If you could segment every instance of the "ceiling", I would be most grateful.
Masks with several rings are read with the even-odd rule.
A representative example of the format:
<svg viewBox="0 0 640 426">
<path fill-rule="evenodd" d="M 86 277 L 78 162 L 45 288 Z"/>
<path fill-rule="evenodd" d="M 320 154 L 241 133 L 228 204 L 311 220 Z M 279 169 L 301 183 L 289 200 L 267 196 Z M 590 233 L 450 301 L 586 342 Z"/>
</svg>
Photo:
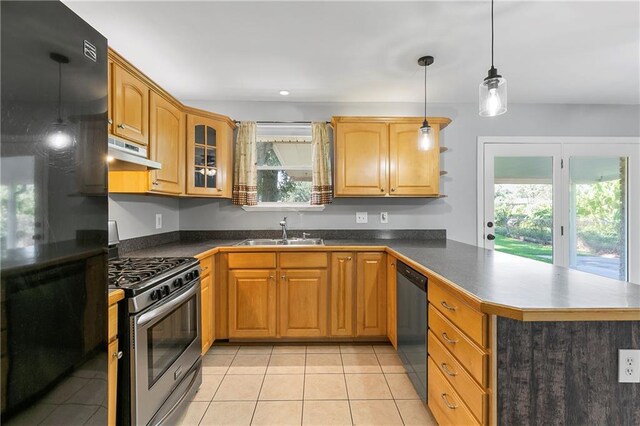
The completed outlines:
<svg viewBox="0 0 640 426">
<path fill-rule="evenodd" d="M 312 102 L 420 102 L 423 96 L 423 72 L 415 60 L 425 54 L 433 55 L 436 61 L 428 70 L 429 102 L 477 102 L 478 85 L 490 66 L 490 7 L 488 1 L 334 2 L 292 1 L 175 2 L 161 1 L 137 2 L 85 1 L 64 1 L 72 9 L 107 37 L 110 45 L 159 84 L 182 101 L 238 100 Z M 508 81 L 509 103 L 640 104 L 640 1 L 505 1 L 497 0 L 495 6 L 496 34 L 495 66 Z M 292 94 L 286 98 L 277 93 L 284 88 Z"/>
</svg>

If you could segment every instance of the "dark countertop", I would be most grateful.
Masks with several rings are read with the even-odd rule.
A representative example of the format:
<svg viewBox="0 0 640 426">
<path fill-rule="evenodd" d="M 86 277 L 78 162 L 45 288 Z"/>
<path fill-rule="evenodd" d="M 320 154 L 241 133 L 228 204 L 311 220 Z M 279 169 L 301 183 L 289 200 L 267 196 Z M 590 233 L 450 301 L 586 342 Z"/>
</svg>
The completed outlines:
<svg viewBox="0 0 640 426">
<path fill-rule="evenodd" d="M 550 311 L 613 310 L 626 311 L 626 319 L 640 319 L 640 285 L 628 283 L 519 257 L 449 240 L 373 240 L 325 240 L 325 247 L 356 246 L 369 246 L 386 247 L 425 268 L 427 274 L 432 273 L 450 282 L 477 299 L 484 305 L 491 305 L 496 309 L 487 308 L 486 312 L 500 313 L 500 307 L 522 310 Z M 187 242 L 172 243 L 125 254 L 136 257 L 165 256 L 192 256 L 217 247 L 233 246 L 239 240 L 212 240 L 191 243 Z M 296 246 L 297 251 L 308 247 Z"/>
</svg>

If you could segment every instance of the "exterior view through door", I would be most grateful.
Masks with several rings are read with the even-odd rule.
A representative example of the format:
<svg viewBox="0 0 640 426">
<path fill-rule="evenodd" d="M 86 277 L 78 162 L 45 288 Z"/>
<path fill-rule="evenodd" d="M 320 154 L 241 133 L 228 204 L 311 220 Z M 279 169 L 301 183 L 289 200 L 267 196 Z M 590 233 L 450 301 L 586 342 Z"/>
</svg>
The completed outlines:
<svg viewBox="0 0 640 426">
<path fill-rule="evenodd" d="M 479 138 L 478 244 L 487 248 L 620 280 L 639 282 L 640 246 L 640 211 L 639 185 L 640 139 L 633 138 Z"/>
</svg>

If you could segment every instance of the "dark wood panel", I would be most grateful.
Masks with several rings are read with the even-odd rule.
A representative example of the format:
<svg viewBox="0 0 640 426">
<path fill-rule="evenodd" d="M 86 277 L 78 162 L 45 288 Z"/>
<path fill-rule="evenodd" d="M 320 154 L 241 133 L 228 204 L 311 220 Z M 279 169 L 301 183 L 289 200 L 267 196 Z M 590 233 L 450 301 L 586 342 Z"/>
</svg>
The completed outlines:
<svg viewBox="0 0 640 426">
<path fill-rule="evenodd" d="M 640 425 L 640 384 L 618 383 L 618 349 L 640 348 L 640 321 L 614 322 L 522 322 L 498 317 L 497 337 L 498 389 L 498 425 L 553 425 Z"/>
</svg>

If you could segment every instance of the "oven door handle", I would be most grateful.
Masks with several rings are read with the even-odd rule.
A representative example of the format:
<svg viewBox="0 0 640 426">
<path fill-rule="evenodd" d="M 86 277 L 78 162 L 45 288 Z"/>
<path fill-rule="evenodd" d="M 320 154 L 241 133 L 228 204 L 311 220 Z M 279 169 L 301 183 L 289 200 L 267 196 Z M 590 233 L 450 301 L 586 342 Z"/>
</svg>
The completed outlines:
<svg viewBox="0 0 640 426">
<path fill-rule="evenodd" d="M 178 296 L 170 301 L 144 314 L 139 317 L 136 323 L 139 327 L 143 326 L 164 315 L 169 311 L 173 310 L 177 306 L 198 292 L 200 286 L 196 282 L 196 284 L 182 294 Z"/>
</svg>

